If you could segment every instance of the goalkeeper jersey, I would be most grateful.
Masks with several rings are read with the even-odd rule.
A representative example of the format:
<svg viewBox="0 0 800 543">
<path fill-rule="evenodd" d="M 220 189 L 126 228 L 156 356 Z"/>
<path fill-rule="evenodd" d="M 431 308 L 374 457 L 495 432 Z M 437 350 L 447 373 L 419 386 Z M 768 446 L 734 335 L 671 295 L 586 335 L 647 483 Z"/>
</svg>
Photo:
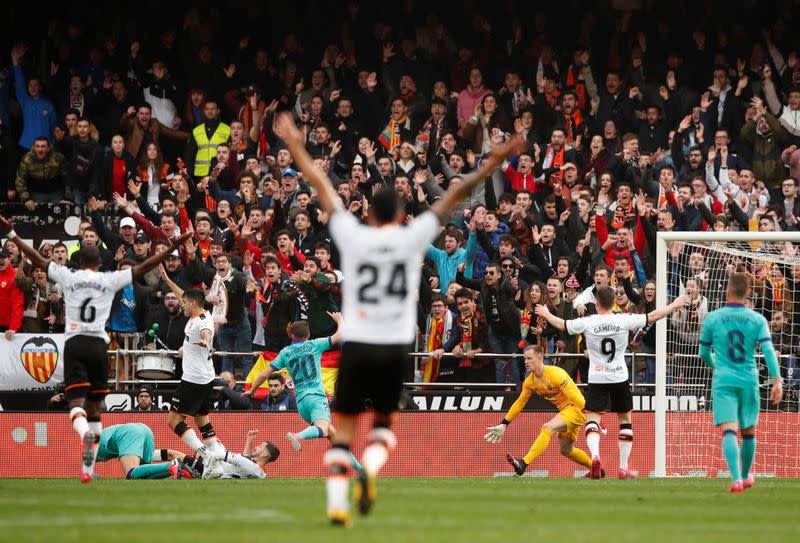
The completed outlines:
<svg viewBox="0 0 800 543">
<path fill-rule="evenodd" d="M 771 376 L 779 375 L 768 323 L 764 316 L 740 304 L 729 304 L 708 314 L 704 321 L 699 341 L 701 354 L 706 362 L 710 361 L 713 368 L 713 386 L 757 386 L 759 377 L 755 356 L 757 344 L 761 344 Z M 713 348 L 713 355 L 703 356 L 704 349 Z"/>
<path fill-rule="evenodd" d="M 506 420 L 511 421 L 520 413 L 534 392 L 552 404 L 560 411 L 570 407 L 576 407 L 582 410 L 585 404 L 584 397 L 574 382 L 563 369 L 555 366 L 545 366 L 542 377 L 538 378 L 532 373 L 524 380 L 520 396 L 510 409 L 506 416 Z"/>
</svg>

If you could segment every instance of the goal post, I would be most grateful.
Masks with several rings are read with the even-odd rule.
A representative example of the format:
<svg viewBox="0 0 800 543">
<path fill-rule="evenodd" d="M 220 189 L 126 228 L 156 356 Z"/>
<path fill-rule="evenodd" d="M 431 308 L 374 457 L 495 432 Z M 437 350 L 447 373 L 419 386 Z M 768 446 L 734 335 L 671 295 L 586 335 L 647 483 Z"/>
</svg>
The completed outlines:
<svg viewBox="0 0 800 543">
<path fill-rule="evenodd" d="M 692 293 L 701 290 L 692 309 L 656 322 L 655 412 L 654 475 L 658 477 L 675 476 L 719 476 L 725 470 L 719 443 L 720 436 L 711 419 L 711 373 L 700 361 L 697 339 L 704 315 L 725 304 L 725 287 L 730 270 L 744 267 L 761 286 L 752 294 L 756 309 L 768 308 L 765 317 L 780 312 L 780 319 L 787 313 L 790 318 L 789 332 L 783 349 L 776 348 L 783 372 L 791 372 L 797 361 L 795 354 L 780 354 L 786 351 L 800 354 L 800 314 L 794 314 L 793 308 L 800 306 L 794 299 L 800 299 L 800 252 L 793 247 L 800 244 L 800 232 L 658 232 L 656 244 L 656 307 L 664 307 L 688 288 Z M 762 408 L 758 434 L 759 450 L 753 470 L 758 473 L 787 477 L 800 476 L 798 427 L 800 423 L 796 390 L 791 390 L 784 378 L 785 398 L 779 406 L 768 405 L 765 400 L 769 390 L 761 371 L 760 379 Z M 693 394 L 698 400 L 691 408 L 675 405 L 675 393 Z M 703 311 L 696 309 L 702 301 Z M 705 266 L 701 269 L 698 264 L 701 260 Z"/>
</svg>

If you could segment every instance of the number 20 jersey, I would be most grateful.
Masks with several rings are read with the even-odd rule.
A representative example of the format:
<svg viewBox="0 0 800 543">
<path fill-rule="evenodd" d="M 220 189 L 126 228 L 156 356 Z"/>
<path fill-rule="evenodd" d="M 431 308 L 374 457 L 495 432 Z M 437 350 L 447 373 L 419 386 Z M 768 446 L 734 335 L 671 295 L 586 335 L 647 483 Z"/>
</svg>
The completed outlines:
<svg viewBox="0 0 800 543">
<path fill-rule="evenodd" d="M 629 332 L 646 326 L 648 321 L 646 314 L 597 314 L 589 316 L 566 321 L 566 331 L 572 335 L 584 334 L 589 358 L 589 383 L 620 383 L 628 380 L 628 371 L 624 356 L 628 346 Z"/>
<path fill-rule="evenodd" d="M 133 282 L 132 268 L 113 272 L 97 272 L 86 269 L 76 271 L 50 261 L 47 271 L 47 276 L 61 286 L 65 304 L 65 334 L 66 338 L 78 335 L 92 336 L 102 338 L 108 344 L 109 338 L 105 331 L 105 326 L 108 319 L 116 292 Z"/>
<path fill-rule="evenodd" d="M 431 211 L 419 215 L 408 227 L 392 224 L 378 228 L 360 224 L 348 211 L 340 210 L 331 215 L 329 228 L 340 254 L 341 268 L 344 278 L 342 286 L 343 341 L 385 345 L 413 344 L 416 336 L 417 298 L 423 260 L 427 247 L 439 233 L 439 220 Z"/>
</svg>

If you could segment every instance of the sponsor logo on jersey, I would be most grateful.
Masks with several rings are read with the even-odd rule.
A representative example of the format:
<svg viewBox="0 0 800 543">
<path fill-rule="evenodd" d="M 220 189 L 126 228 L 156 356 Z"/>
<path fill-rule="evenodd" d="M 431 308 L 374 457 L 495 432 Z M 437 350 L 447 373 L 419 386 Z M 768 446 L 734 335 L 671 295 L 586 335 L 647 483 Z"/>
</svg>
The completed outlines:
<svg viewBox="0 0 800 543">
<path fill-rule="evenodd" d="M 22 365 L 30 376 L 37 381 L 41 383 L 47 383 L 52 376 L 56 368 L 59 358 L 59 352 L 57 344 L 51 338 L 39 336 L 30 339 L 23 344 L 19 354 Z"/>
</svg>

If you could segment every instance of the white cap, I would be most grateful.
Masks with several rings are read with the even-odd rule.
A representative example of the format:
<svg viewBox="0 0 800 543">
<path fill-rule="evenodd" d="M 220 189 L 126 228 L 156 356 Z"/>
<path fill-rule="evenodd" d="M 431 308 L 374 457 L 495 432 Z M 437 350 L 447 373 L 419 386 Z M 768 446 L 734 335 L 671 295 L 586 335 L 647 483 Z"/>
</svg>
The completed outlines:
<svg viewBox="0 0 800 543">
<path fill-rule="evenodd" d="M 172 256 L 178 258 L 180 256 L 178 250 L 175 250 L 171 252 L 169 256 Z"/>
<path fill-rule="evenodd" d="M 124 217 L 120 222 L 119 226 L 120 228 L 125 227 L 131 227 L 136 228 L 136 224 L 134 220 L 130 217 Z"/>
</svg>

